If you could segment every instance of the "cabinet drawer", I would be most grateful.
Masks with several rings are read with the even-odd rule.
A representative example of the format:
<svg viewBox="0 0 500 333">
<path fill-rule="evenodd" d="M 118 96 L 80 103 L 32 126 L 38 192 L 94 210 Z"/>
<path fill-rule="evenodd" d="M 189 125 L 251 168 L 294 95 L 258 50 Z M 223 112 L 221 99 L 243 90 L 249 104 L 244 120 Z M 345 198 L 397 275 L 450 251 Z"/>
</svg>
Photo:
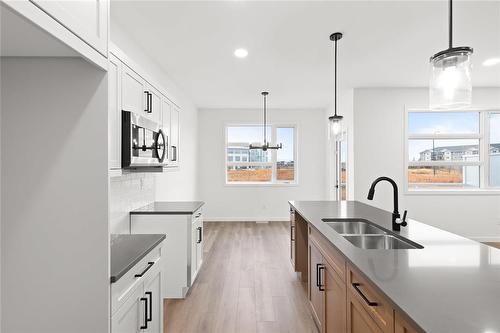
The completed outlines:
<svg viewBox="0 0 500 333">
<path fill-rule="evenodd" d="M 310 232 L 310 237 L 317 245 L 320 249 L 325 259 L 330 265 L 338 275 L 342 281 L 346 280 L 345 276 L 346 268 L 346 262 L 344 256 L 322 235 L 314 227 L 310 227 L 309 234 Z"/>
<path fill-rule="evenodd" d="M 137 286 L 144 282 L 144 280 L 148 278 L 155 267 L 161 265 L 160 258 L 161 260 L 162 243 L 161 243 L 140 261 L 116 282 L 111 284 L 111 312 L 112 314 L 123 305 L 133 292 Z M 136 275 L 141 275 L 144 271 L 145 273 L 141 276 L 136 277 Z"/>
<path fill-rule="evenodd" d="M 360 304 L 361 306 L 383 332 L 392 333 L 393 331 L 393 326 L 394 318 L 392 306 L 384 296 L 380 293 L 363 277 L 349 265 L 348 276 L 348 282 L 347 280 L 349 298 L 354 298 L 357 304 Z"/>
</svg>

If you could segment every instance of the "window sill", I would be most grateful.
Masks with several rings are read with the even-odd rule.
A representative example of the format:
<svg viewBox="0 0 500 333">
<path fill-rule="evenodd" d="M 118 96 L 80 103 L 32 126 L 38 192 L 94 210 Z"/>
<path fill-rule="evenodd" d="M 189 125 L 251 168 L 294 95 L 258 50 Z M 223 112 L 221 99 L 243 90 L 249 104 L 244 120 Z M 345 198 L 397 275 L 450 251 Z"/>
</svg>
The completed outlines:
<svg viewBox="0 0 500 333">
<path fill-rule="evenodd" d="M 454 189 L 456 190 L 450 189 L 424 189 L 420 190 L 410 189 L 406 189 L 405 194 L 408 195 L 431 195 L 429 196 L 436 195 L 479 195 L 477 196 L 486 195 L 493 195 L 500 196 L 500 189 L 477 189 L 473 190 L 467 189 Z"/>
<path fill-rule="evenodd" d="M 282 182 L 284 183 L 277 182 L 275 183 L 253 182 L 240 182 L 236 183 L 232 182 L 227 182 L 226 181 L 225 186 L 230 187 L 294 187 L 299 185 L 297 182 L 289 183 Z"/>
</svg>

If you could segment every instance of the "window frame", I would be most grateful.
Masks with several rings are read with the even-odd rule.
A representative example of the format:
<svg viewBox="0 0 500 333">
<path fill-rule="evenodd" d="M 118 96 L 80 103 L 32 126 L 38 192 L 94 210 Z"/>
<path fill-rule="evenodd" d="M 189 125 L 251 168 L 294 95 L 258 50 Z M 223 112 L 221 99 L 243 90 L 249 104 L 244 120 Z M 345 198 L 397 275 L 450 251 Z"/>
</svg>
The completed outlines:
<svg viewBox="0 0 500 333">
<path fill-rule="evenodd" d="M 405 194 L 412 195 L 436 195 L 440 194 L 451 195 L 500 195 L 500 187 L 489 187 L 489 143 L 489 131 L 490 127 L 488 113 L 500 113 L 500 108 L 472 108 L 441 110 L 432 110 L 428 108 L 409 108 L 405 106 L 403 130 L 403 146 L 404 170 L 403 168 L 404 190 Z M 455 189 L 449 188 L 410 189 L 409 185 L 408 172 L 408 167 L 413 165 L 438 166 L 473 166 L 475 165 L 479 166 L 479 187 L 475 189 L 469 189 L 459 188 Z M 433 139 L 437 140 L 450 139 L 475 139 L 479 140 L 479 161 L 409 161 L 409 139 Z M 408 126 L 409 122 L 409 113 L 414 112 L 441 113 L 479 112 L 479 133 L 451 134 L 409 134 Z"/>
<path fill-rule="evenodd" d="M 223 168 L 225 185 L 230 187 L 237 186 L 256 186 L 260 187 L 265 186 L 299 186 L 298 171 L 298 124 L 282 123 L 267 123 L 267 127 L 271 127 L 271 142 L 276 144 L 277 130 L 279 128 L 294 128 L 294 147 L 293 151 L 294 167 L 294 181 L 281 181 L 276 179 L 277 173 L 277 150 L 270 150 L 271 159 L 270 162 L 229 162 L 228 159 L 227 149 L 228 139 L 228 127 L 262 127 L 262 124 L 248 123 L 225 123 L 223 128 L 224 132 L 224 141 L 223 145 L 224 153 L 224 170 Z M 227 176 L 227 168 L 230 166 L 239 166 L 237 165 L 246 166 L 271 166 L 272 173 L 270 182 L 229 182 Z"/>
</svg>

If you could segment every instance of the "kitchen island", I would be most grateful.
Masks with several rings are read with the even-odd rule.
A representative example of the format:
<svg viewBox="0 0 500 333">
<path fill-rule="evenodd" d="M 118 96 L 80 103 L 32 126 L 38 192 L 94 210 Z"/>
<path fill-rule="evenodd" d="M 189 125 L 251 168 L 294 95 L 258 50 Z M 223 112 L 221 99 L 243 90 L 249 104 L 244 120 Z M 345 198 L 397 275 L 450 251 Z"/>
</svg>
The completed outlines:
<svg viewBox="0 0 500 333">
<path fill-rule="evenodd" d="M 303 281 L 307 281 L 309 299 L 320 331 L 328 332 L 337 329 L 353 332 L 375 331 L 392 332 L 416 332 L 420 331 L 444 333 L 500 332 L 500 250 L 479 243 L 440 229 L 412 220 L 396 234 L 419 244 L 421 248 L 403 249 L 363 249 L 355 246 L 322 220 L 335 219 L 342 220 L 365 219 L 391 232 L 391 213 L 356 201 L 339 202 L 333 201 L 290 201 L 291 215 L 291 259 L 296 271 L 300 273 Z"/>
</svg>

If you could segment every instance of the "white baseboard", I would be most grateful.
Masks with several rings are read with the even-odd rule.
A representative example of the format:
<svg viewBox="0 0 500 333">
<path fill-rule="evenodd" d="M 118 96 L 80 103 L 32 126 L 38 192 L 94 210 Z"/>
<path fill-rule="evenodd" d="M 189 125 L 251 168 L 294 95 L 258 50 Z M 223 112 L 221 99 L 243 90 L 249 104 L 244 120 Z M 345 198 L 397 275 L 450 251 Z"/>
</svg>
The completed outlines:
<svg viewBox="0 0 500 333">
<path fill-rule="evenodd" d="M 204 216 L 204 222 L 252 222 L 261 223 L 274 222 L 278 222 L 289 221 L 289 216 L 281 218 L 260 218 L 250 217 L 246 218 L 236 217 L 222 217 L 218 218 L 208 217 Z"/>
</svg>

